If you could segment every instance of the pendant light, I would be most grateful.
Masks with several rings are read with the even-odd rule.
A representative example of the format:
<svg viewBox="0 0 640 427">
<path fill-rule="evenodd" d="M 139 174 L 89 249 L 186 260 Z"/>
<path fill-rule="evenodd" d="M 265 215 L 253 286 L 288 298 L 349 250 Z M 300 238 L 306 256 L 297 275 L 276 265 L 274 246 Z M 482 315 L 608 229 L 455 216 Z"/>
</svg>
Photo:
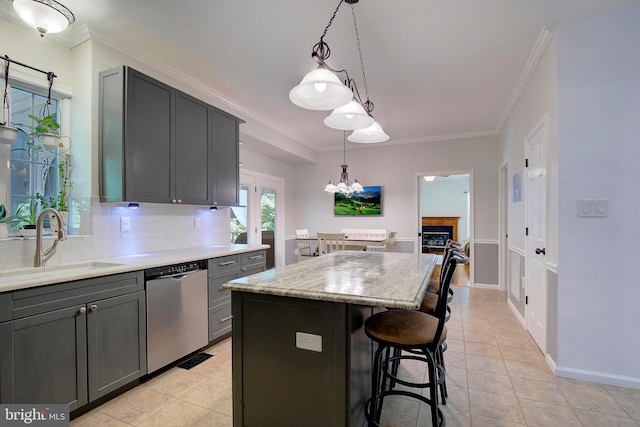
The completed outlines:
<svg viewBox="0 0 640 427">
<path fill-rule="evenodd" d="M 12 0 L 13 5 L 20 18 L 26 23 L 40 32 L 41 38 L 46 34 L 58 33 L 64 31 L 67 27 L 75 21 L 75 16 L 69 9 L 60 3 L 54 0 Z"/>
<path fill-rule="evenodd" d="M 371 126 L 361 129 L 354 130 L 347 138 L 349 141 L 357 143 L 376 143 L 388 141 L 390 137 L 386 134 L 378 123 L 374 122 Z"/>
<path fill-rule="evenodd" d="M 299 107 L 311 110 L 330 110 L 346 103 L 353 97 L 352 91 L 340 81 L 338 77 L 324 65 L 319 65 L 316 69 L 310 72 L 302 79 L 301 83 L 292 89 L 289 94 L 290 101 Z"/>
<path fill-rule="evenodd" d="M 0 143 L 9 145 L 15 143 L 18 133 L 18 129 L 10 126 L 10 124 L 8 94 L 9 68 L 10 62 L 8 56 L 5 55 L 5 72 L 4 76 L 5 80 L 5 85 L 2 112 L 2 121 L 0 124 Z"/>
<path fill-rule="evenodd" d="M 343 130 L 353 130 L 368 127 L 374 123 L 374 119 L 367 113 L 362 105 L 353 99 L 346 104 L 338 108 L 334 109 L 332 113 L 324 119 L 324 124 L 331 128 Z"/>
<path fill-rule="evenodd" d="M 357 178 L 353 183 L 349 180 L 349 178 L 347 170 L 348 166 L 346 163 L 346 132 L 343 132 L 343 162 L 341 165 L 342 171 L 340 177 L 340 179 L 337 184 L 330 180 L 326 186 L 324 191 L 332 193 L 340 192 L 349 196 L 354 193 L 358 193 L 363 191 L 363 186 L 358 182 Z"/>
</svg>

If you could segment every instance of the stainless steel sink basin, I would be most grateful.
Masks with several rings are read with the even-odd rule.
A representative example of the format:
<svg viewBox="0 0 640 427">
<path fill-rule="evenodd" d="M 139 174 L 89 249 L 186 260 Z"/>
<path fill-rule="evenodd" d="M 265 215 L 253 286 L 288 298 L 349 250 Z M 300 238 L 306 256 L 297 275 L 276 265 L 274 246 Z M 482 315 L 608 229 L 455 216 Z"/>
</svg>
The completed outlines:
<svg viewBox="0 0 640 427">
<path fill-rule="evenodd" d="M 6 270 L 0 273 L 0 278 L 3 278 L 19 276 L 28 276 L 44 274 L 50 275 L 51 274 L 78 273 L 88 271 L 92 271 L 107 268 L 120 266 L 124 264 L 89 261 L 79 263 L 54 265 L 42 267 L 28 267 Z"/>
</svg>

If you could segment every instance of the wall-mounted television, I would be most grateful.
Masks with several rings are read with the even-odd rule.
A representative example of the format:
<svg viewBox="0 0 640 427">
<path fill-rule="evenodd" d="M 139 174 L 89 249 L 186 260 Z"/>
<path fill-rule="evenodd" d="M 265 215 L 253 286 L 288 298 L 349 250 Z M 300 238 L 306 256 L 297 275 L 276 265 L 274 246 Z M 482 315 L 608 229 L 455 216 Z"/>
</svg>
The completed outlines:
<svg viewBox="0 0 640 427">
<path fill-rule="evenodd" d="M 334 193 L 334 215 L 339 216 L 382 216 L 382 206 L 381 202 L 382 198 L 381 186 L 364 186 L 364 191 L 358 193 L 354 193 L 349 196 L 338 192 Z"/>
</svg>

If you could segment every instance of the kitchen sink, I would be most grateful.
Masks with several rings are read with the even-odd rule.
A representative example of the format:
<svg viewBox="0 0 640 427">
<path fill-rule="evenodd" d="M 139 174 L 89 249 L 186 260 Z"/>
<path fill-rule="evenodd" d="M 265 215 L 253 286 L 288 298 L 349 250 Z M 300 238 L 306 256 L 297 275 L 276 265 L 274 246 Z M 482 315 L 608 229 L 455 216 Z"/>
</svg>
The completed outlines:
<svg viewBox="0 0 640 427">
<path fill-rule="evenodd" d="M 65 273 L 78 273 L 88 271 L 92 271 L 106 268 L 122 266 L 124 264 L 113 263 L 88 261 L 90 262 L 85 262 L 69 264 L 61 264 L 42 267 L 26 267 L 7 270 L 0 272 L 0 278 L 20 276 L 28 276 L 42 274 Z"/>
</svg>

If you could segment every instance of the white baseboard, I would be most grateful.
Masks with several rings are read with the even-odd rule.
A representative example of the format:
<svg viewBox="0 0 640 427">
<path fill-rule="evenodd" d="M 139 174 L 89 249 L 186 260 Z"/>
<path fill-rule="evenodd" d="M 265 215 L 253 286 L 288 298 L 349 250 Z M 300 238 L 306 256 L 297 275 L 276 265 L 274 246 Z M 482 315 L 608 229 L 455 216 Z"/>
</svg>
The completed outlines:
<svg viewBox="0 0 640 427">
<path fill-rule="evenodd" d="M 591 371 L 562 367 L 556 367 L 555 372 L 556 376 L 597 383 L 616 386 L 640 390 L 640 378 L 630 377 Z"/>
<path fill-rule="evenodd" d="M 512 300 L 508 299 L 508 305 L 511 310 L 516 318 L 525 329 L 526 331 L 526 325 L 525 320 L 521 315 L 515 306 L 511 301 Z"/>
<path fill-rule="evenodd" d="M 488 289 L 492 289 L 499 290 L 499 285 L 495 284 L 490 284 L 474 283 L 472 286 L 472 287 L 477 288 Z"/>
<path fill-rule="evenodd" d="M 548 354 L 545 355 L 545 360 L 547 364 L 555 375 L 556 375 L 557 366 L 555 362 L 552 357 Z"/>
</svg>

